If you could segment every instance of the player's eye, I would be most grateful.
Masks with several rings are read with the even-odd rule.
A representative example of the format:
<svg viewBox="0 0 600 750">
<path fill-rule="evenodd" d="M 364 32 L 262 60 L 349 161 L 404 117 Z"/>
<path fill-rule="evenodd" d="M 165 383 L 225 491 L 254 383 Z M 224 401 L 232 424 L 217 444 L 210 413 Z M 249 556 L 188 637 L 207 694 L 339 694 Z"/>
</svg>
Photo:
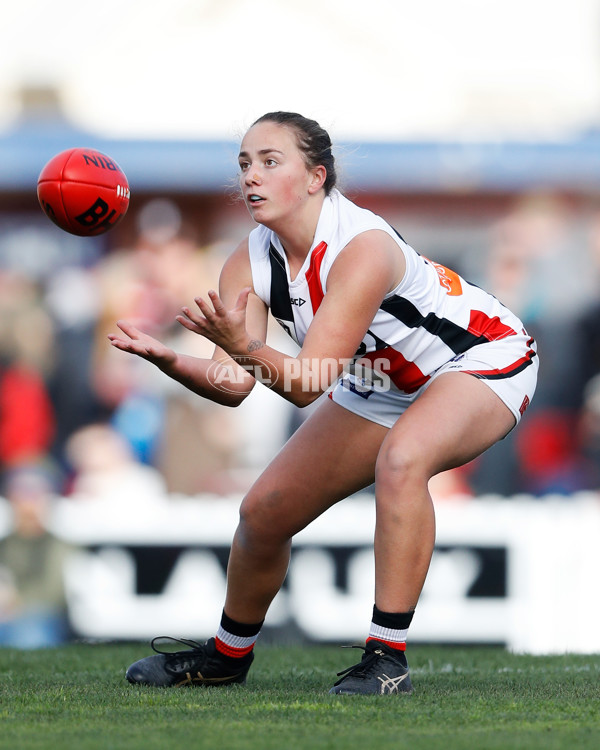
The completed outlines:
<svg viewBox="0 0 600 750">
<path fill-rule="evenodd" d="M 265 165 L 268 167 L 274 166 L 277 164 L 276 160 L 272 158 L 269 158 L 265 160 Z"/>
<path fill-rule="evenodd" d="M 244 162 L 239 162 L 239 165 L 240 169 L 242 172 L 247 171 L 247 170 L 249 167 L 249 162 Z"/>
</svg>

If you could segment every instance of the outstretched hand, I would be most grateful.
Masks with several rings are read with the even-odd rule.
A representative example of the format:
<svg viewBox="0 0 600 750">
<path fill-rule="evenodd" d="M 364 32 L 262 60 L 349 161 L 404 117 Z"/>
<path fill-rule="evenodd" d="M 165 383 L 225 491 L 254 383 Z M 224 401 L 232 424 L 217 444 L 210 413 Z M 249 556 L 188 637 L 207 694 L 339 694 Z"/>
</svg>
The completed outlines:
<svg viewBox="0 0 600 750">
<path fill-rule="evenodd" d="M 194 298 L 198 311 L 193 311 L 187 307 L 182 308 L 182 314 L 175 317 L 182 326 L 205 337 L 230 354 L 240 353 L 243 349 L 248 336 L 246 329 L 246 311 L 250 287 L 246 287 L 239 295 L 235 305 L 232 309 L 228 310 L 218 294 L 212 290 L 207 293 L 213 306 L 200 297 Z"/>
<path fill-rule="evenodd" d="M 176 362 L 177 356 L 174 350 L 166 346 L 156 339 L 144 333 L 129 322 L 120 320 L 116 322 L 118 327 L 123 333 L 124 337 L 117 334 L 108 334 L 108 338 L 114 347 L 123 351 L 131 353 L 149 361 L 161 369 L 165 369 Z"/>
</svg>

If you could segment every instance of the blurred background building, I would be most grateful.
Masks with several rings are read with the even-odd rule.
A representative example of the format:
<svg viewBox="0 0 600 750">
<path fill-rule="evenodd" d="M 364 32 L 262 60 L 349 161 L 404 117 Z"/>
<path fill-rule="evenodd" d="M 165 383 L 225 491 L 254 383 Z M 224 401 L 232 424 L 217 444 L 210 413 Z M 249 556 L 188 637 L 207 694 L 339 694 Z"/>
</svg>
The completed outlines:
<svg viewBox="0 0 600 750">
<path fill-rule="evenodd" d="M 359 203 L 384 215 L 415 249 L 490 290 L 518 314 L 538 341 L 542 365 L 537 395 L 520 429 L 465 469 L 435 479 L 431 486 L 438 500 L 477 500 L 492 495 L 505 501 L 540 500 L 600 489 L 600 0 L 507 0 L 503 2 L 374 0 L 367 8 L 354 0 L 266 0 L 259 6 L 246 0 L 105 1 L 101 14 L 91 3 L 58 0 L 50 5 L 24 0 L 3 10 L 0 67 L 0 458 L 6 514 L 0 513 L 0 536 L 17 535 L 25 500 L 13 499 L 22 489 L 79 503 L 105 503 L 106 512 L 148 514 L 168 498 L 239 497 L 305 415 L 258 386 L 241 408 L 233 411 L 202 402 L 145 364 L 109 347 L 106 337 L 120 317 L 131 319 L 180 350 L 208 357 L 212 346 L 173 323 L 179 308 L 215 285 L 223 259 L 253 226 L 235 190 L 238 140 L 251 122 L 266 111 L 288 108 L 319 120 L 335 138 L 342 190 Z M 132 193 L 129 213 L 117 228 L 101 238 L 83 239 L 62 233 L 41 214 L 35 192 L 38 173 L 51 156 L 72 146 L 90 146 L 111 155 L 127 173 Z M 18 610 L 18 579 L 4 556 L 0 561 L 5 592 L 0 598 L 0 623 Z M 275 346 L 290 346 L 273 330 Z M 21 540 L 14 549 L 40 548 Z"/>
</svg>

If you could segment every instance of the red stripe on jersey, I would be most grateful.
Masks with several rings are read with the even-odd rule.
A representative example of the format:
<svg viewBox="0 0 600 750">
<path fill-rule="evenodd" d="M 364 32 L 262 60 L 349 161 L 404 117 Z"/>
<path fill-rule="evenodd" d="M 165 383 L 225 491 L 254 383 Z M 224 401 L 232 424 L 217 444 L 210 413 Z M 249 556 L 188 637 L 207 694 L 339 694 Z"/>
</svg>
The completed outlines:
<svg viewBox="0 0 600 750">
<path fill-rule="evenodd" d="M 516 333 L 513 329 L 501 322 L 498 316 L 491 318 L 481 311 L 472 309 L 468 329 L 469 332 L 477 336 L 481 336 L 490 341 L 495 341 Z"/>
<path fill-rule="evenodd" d="M 390 347 L 382 349 L 362 355 L 357 361 L 360 362 L 361 359 L 368 359 L 373 363 L 379 359 L 379 365 L 378 369 L 387 374 L 398 389 L 406 393 L 412 393 L 419 389 L 423 384 L 429 380 L 430 376 L 424 374 L 414 362 L 409 361 L 398 351 Z M 387 359 L 387 365 L 383 364 Z"/>
<path fill-rule="evenodd" d="M 310 264 L 308 269 L 305 275 L 309 290 L 313 312 L 315 315 L 320 305 L 324 296 L 320 276 L 320 268 L 328 244 L 323 241 L 316 246 L 312 252 Z"/>
</svg>

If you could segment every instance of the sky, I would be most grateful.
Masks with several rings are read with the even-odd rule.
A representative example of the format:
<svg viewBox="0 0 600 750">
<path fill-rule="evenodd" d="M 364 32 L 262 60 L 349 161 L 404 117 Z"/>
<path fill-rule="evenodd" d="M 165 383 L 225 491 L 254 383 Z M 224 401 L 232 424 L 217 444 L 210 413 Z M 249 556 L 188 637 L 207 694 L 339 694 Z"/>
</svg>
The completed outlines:
<svg viewBox="0 0 600 750">
<path fill-rule="evenodd" d="M 317 119 L 338 138 L 401 140 L 439 138 L 509 138 L 544 139 L 572 136 L 600 126 L 600 0 L 374 0 L 152 0 L 51 0 L 20 0 L 3 6 L 0 34 L 0 130 L 8 128 L 19 113 L 18 91 L 21 86 L 53 86 L 59 90 L 67 116 L 83 129 L 110 137 L 141 138 L 237 138 L 254 119 L 267 111 L 287 108 Z"/>
</svg>

